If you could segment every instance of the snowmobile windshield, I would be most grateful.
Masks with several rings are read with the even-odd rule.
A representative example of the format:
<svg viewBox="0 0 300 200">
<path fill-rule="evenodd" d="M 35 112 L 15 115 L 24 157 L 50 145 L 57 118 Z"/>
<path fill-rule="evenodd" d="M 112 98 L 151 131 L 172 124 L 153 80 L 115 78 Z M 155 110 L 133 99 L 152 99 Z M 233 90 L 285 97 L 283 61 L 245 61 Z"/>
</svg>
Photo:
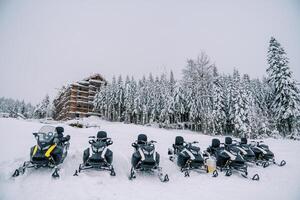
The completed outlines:
<svg viewBox="0 0 300 200">
<path fill-rule="evenodd" d="M 37 134 L 38 136 L 38 141 L 41 143 L 48 143 L 52 142 L 55 136 L 57 135 L 55 127 L 51 126 L 43 126 L 39 131 Z"/>
</svg>

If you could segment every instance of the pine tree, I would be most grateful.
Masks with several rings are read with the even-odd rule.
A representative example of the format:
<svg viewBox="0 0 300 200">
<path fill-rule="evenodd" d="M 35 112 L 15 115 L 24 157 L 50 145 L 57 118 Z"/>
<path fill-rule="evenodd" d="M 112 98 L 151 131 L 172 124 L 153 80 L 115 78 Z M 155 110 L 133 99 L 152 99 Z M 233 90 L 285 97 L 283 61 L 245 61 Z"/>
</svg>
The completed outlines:
<svg viewBox="0 0 300 200">
<path fill-rule="evenodd" d="M 272 115 L 276 123 L 277 130 L 285 137 L 287 134 L 291 134 L 295 130 L 295 126 L 297 123 L 297 118 L 299 115 L 300 103 L 299 90 L 297 87 L 295 82 L 292 77 L 292 73 L 288 65 L 289 61 L 287 57 L 284 49 L 277 40 L 272 36 L 269 45 L 267 58 L 269 66 L 267 69 L 268 78 L 268 82 L 271 87 L 271 95 L 270 108 L 272 111 Z"/>
<path fill-rule="evenodd" d="M 226 121 L 225 104 L 224 91 L 224 87 L 222 84 L 222 79 L 219 75 L 217 71 L 217 70 L 216 66 L 214 69 L 214 80 L 213 85 L 212 112 L 211 132 L 213 134 L 224 134 L 225 130 Z"/>
</svg>

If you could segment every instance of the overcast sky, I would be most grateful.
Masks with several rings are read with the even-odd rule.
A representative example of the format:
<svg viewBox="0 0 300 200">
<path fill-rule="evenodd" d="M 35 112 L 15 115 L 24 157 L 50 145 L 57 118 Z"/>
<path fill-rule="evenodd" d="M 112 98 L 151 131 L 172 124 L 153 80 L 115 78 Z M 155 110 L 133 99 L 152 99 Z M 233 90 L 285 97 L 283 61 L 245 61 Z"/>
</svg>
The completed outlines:
<svg viewBox="0 0 300 200">
<path fill-rule="evenodd" d="M 272 35 L 283 45 L 290 59 L 290 65 L 296 79 L 300 81 L 300 1 L 295 0 L 269 1 L 254 0 L 248 1 L 195 1 L 155 0 L 147 1 L 126 1 L 74 0 L 67 1 L 59 0 L 28 0 L 24 1 L 0 0 L 0 96 L 24 99 L 33 103 L 38 103 L 48 92 L 52 97 L 56 92 L 56 88 L 60 88 L 64 84 L 79 80 L 93 73 L 101 73 L 109 82 L 113 75 L 132 75 L 138 78 L 151 72 L 155 75 L 173 70 L 176 77 L 179 78 L 188 58 L 196 58 L 203 49 L 217 66 L 220 72 L 231 73 L 235 67 L 242 73 L 248 73 L 252 77 L 263 77 L 267 66 L 266 55 L 269 40 Z"/>
</svg>

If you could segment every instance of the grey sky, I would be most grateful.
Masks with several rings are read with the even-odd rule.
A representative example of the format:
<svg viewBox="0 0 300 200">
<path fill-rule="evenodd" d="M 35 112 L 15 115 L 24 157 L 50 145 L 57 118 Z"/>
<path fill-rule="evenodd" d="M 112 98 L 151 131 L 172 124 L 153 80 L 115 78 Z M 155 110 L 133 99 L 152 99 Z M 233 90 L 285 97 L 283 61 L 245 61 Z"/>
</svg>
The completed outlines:
<svg viewBox="0 0 300 200">
<path fill-rule="evenodd" d="M 55 88 L 59 88 L 64 84 L 79 80 L 95 72 L 103 74 L 106 79 L 111 80 L 113 74 L 133 75 L 138 78 L 151 72 L 155 75 L 172 69 L 177 78 L 181 78 L 181 70 L 186 64 L 187 58 L 195 58 L 203 49 L 216 64 L 220 72 L 231 73 L 234 67 L 239 69 L 241 73 L 249 73 L 251 77 L 263 77 L 267 66 L 266 59 L 267 48 L 270 37 L 274 35 L 286 50 L 295 78 L 300 81 L 300 1 L 295 0 L 269 1 L 176 1 L 172 0 L 168 1 L 159 0 L 155 1 L 124 1 L 76 0 L 18 1 L 0 0 L 0 96 L 17 98 L 36 103 L 40 101 L 46 93 L 55 94 Z"/>
</svg>

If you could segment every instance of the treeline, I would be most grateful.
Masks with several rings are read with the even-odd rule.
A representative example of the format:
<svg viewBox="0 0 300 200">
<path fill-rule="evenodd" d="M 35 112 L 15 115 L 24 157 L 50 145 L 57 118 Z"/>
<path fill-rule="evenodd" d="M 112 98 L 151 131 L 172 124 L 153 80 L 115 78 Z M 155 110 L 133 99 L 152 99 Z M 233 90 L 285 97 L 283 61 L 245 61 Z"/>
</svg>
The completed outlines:
<svg viewBox="0 0 300 200">
<path fill-rule="evenodd" d="M 5 113 L 9 114 L 9 117 L 18 118 L 16 117 L 27 118 L 31 118 L 40 119 L 50 117 L 54 116 L 53 115 L 53 107 L 48 95 L 46 95 L 42 101 L 36 105 L 32 105 L 31 103 L 25 103 L 23 99 L 22 101 L 11 99 L 13 98 L 7 98 L 1 97 L 0 100 L 0 113 Z"/>
<path fill-rule="evenodd" d="M 13 98 L 7 98 L 1 97 L 0 100 L 0 112 L 3 113 L 8 113 L 9 115 L 9 117 L 17 117 L 32 118 L 34 109 L 34 106 L 29 103 L 25 103 L 23 99 L 22 101 L 11 99 Z"/>
<path fill-rule="evenodd" d="M 251 79 L 248 74 L 241 75 L 236 68 L 232 74 L 219 74 L 217 68 L 210 60 L 204 52 L 196 59 L 189 59 L 183 71 L 182 80 L 175 80 L 172 71 L 169 75 L 163 74 L 159 77 L 154 77 L 150 75 L 139 80 L 132 78 L 126 77 L 125 80 L 120 76 L 115 78 L 96 95 L 94 103 L 95 111 L 101 113 L 104 118 L 111 121 L 118 121 L 145 125 L 146 124 L 157 124 L 161 127 L 172 128 L 185 128 L 209 134 L 230 134 L 236 136 L 245 136 L 253 138 L 268 136 L 287 136 L 292 137 L 299 132 L 299 107 L 300 103 L 299 92 L 288 65 L 288 60 L 284 51 L 280 44 L 273 37 L 270 41 L 268 53 L 268 60 L 269 66 L 267 70 L 267 77 L 262 79 Z"/>
</svg>

